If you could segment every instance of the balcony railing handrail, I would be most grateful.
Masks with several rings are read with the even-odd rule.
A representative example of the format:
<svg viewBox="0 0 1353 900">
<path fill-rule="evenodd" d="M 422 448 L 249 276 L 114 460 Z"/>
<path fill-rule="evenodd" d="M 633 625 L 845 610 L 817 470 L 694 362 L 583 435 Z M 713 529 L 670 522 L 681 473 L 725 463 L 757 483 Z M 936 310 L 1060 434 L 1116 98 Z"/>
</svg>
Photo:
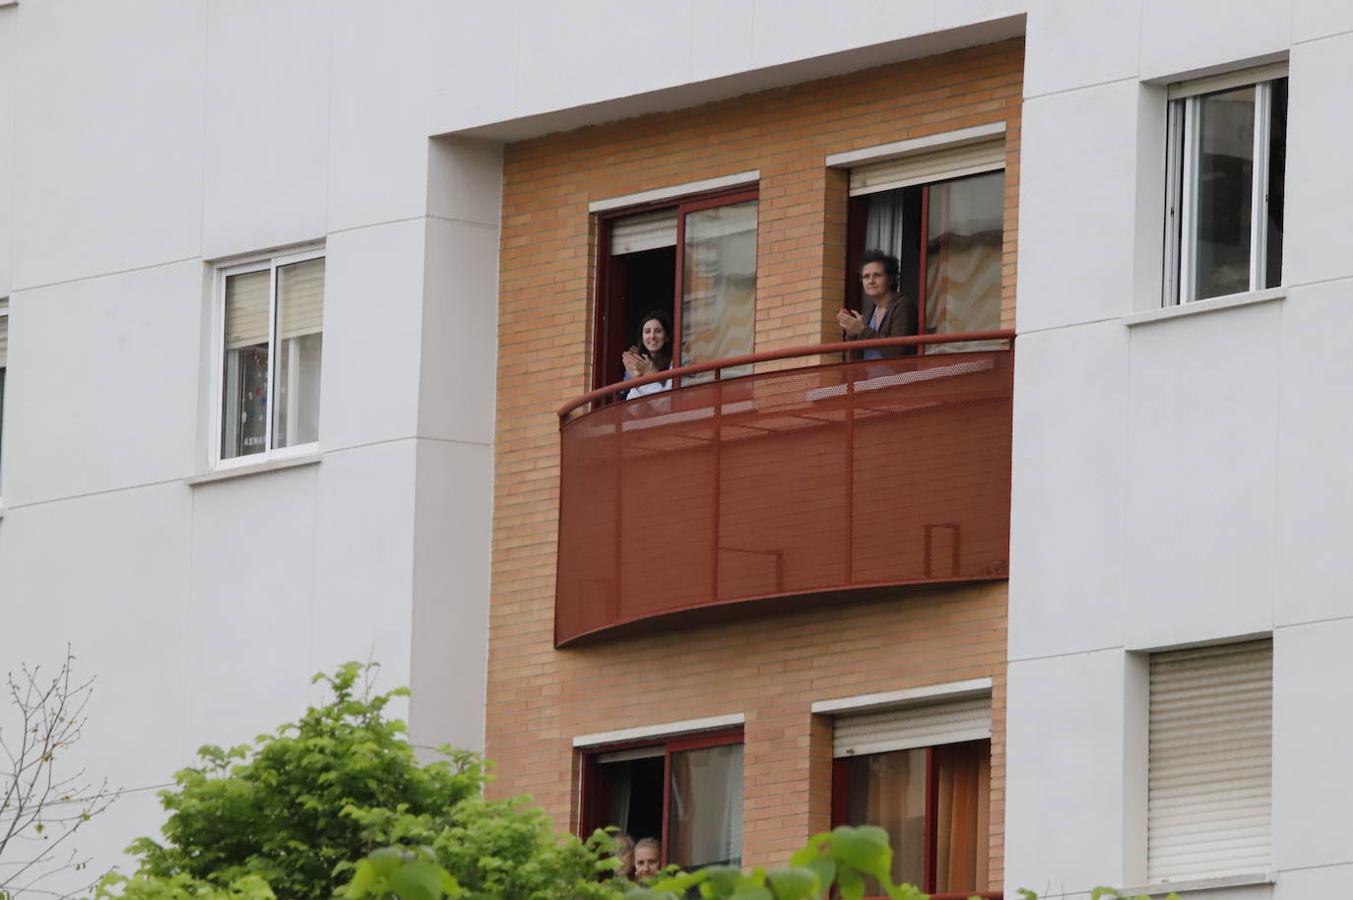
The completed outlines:
<svg viewBox="0 0 1353 900">
<path fill-rule="evenodd" d="M 571 413 L 583 406 L 594 403 L 612 395 L 651 383 L 674 380 L 673 389 L 680 389 L 680 379 L 693 375 L 744 365 L 831 353 L 900 347 L 999 340 L 1014 340 L 1015 330 L 1002 329 L 973 332 L 909 336 L 894 338 L 884 338 L 805 345 L 741 355 L 714 361 L 683 366 L 619 382 L 593 390 L 561 406 L 557 412 L 561 426 L 567 422 Z"/>
</svg>

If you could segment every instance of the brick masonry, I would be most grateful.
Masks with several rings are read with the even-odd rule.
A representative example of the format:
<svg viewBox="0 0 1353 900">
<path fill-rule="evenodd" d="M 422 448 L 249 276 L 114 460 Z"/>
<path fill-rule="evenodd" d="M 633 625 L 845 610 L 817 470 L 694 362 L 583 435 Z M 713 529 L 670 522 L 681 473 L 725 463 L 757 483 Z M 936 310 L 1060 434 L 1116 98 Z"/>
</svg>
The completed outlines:
<svg viewBox="0 0 1353 900">
<path fill-rule="evenodd" d="M 812 833 L 829 825 L 831 722 L 809 713 L 812 701 L 987 676 L 993 679 L 991 886 L 1002 884 L 1006 604 L 1004 583 L 900 591 L 895 598 L 769 615 L 718 626 L 670 629 L 557 652 L 552 644 L 559 477 L 558 406 L 589 389 L 595 221 L 588 214 L 588 202 L 754 169 L 759 170 L 757 351 L 840 339 L 832 315 L 844 297 L 846 175 L 824 168 L 825 155 L 998 121 L 1006 122 L 1007 156 L 1002 321 L 1013 328 L 1023 41 L 1012 40 L 719 102 L 535 139 L 507 147 L 504 166 L 493 557 L 486 752 L 496 763 L 493 795 L 531 794 L 563 826 L 578 827 L 578 762 L 570 741 L 576 735 L 728 713 L 745 715 L 744 861 L 755 866 L 780 863 Z"/>
</svg>

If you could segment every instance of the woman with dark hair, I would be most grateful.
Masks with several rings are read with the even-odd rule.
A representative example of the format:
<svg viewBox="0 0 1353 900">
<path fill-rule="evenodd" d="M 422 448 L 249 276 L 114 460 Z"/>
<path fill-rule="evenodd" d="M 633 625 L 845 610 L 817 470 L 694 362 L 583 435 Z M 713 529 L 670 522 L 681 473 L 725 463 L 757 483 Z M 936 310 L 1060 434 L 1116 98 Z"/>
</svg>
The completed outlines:
<svg viewBox="0 0 1353 900">
<path fill-rule="evenodd" d="M 644 315 L 640 325 L 640 344 L 632 346 L 621 355 L 624 368 L 624 381 L 670 369 L 672 361 L 672 328 L 666 314 L 656 310 Z M 631 399 L 668 390 L 671 385 L 670 379 L 641 385 L 626 392 L 626 398 Z"/>
<path fill-rule="evenodd" d="M 898 259 L 879 250 L 868 250 L 861 257 L 860 275 L 864 297 L 863 312 L 844 309 L 838 311 L 836 318 L 848 341 L 908 336 L 915 333 L 916 317 L 915 306 L 900 292 Z M 897 347 L 863 351 L 865 360 L 900 356 L 908 348 Z"/>
</svg>

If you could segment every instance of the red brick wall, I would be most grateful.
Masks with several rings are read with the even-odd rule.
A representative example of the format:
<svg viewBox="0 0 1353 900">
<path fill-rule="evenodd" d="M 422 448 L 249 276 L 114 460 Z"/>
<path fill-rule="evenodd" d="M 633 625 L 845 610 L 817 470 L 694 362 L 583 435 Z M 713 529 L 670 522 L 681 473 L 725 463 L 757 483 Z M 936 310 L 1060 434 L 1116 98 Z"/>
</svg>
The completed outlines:
<svg viewBox="0 0 1353 900">
<path fill-rule="evenodd" d="M 685 628 L 562 651 L 552 648 L 559 447 L 555 409 L 589 388 L 594 229 L 587 210 L 590 201 L 751 170 L 759 170 L 757 350 L 840 339 L 831 314 L 841 303 L 844 287 L 846 178 L 824 167 L 825 155 L 997 121 L 1006 122 L 1007 155 L 1003 322 L 1013 326 L 1023 41 L 1013 40 L 720 102 L 527 141 L 507 148 L 503 203 L 493 576 L 488 683 L 487 753 L 497 763 L 494 795 L 530 793 L 562 824 L 577 827 L 577 766 L 570 739 L 575 735 L 729 713 L 745 714 L 744 860 L 749 864 L 781 863 L 808 835 L 829 825 L 831 727 L 808 711 L 812 701 L 987 676 L 993 679 L 991 883 L 998 889 L 1002 881 L 1006 597 L 1004 584 L 902 592 L 888 600 L 766 616 L 715 627 Z"/>
</svg>

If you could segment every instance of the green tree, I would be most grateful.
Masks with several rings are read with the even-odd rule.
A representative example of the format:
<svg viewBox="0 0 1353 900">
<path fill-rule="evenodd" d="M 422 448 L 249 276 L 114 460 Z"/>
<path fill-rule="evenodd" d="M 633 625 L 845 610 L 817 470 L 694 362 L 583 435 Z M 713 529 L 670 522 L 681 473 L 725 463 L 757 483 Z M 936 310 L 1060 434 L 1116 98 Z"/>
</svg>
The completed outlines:
<svg viewBox="0 0 1353 900">
<path fill-rule="evenodd" d="M 603 845 L 556 837 L 545 815 L 522 800 L 483 800 L 484 769 L 476 755 L 443 747 L 438 760 L 422 765 L 406 738 L 404 722 L 388 717 L 388 704 L 408 691 L 372 692 L 373 667 L 349 663 L 332 675 L 315 676 L 332 690 L 332 700 L 253 743 L 228 749 L 209 746 L 199 750 L 200 764 L 176 773 L 176 786 L 160 794 L 168 816 L 161 841 L 141 837 L 129 849 L 141 862 L 133 876 L 111 875 L 100 884 L 100 897 L 123 896 L 133 900 L 330 898 L 355 877 L 383 871 L 401 889 L 412 890 L 426 878 L 433 889 L 463 897 L 508 900 L 554 897 L 613 898 L 596 879 Z"/>
</svg>

